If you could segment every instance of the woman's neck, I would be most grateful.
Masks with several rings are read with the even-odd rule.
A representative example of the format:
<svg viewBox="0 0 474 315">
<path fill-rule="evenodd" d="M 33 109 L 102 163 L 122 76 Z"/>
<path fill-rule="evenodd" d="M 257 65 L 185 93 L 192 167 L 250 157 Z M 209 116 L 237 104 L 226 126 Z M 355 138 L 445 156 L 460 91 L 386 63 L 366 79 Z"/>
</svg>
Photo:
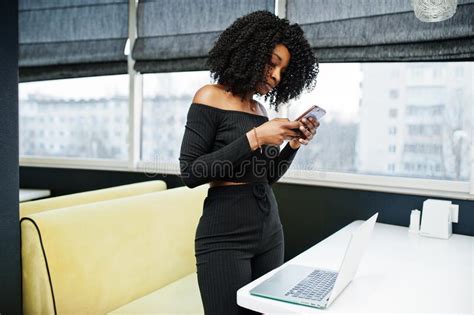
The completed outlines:
<svg viewBox="0 0 474 315">
<path fill-rule="evenodd" d="M 257 103 L 253 98 L 254 93 L 250 93 L 246 95 L 243 100 L 241 98 L 241 103 L 244 108 L 249 109 L 251 110 L 249 111 L 256 112 L 257 110 Z"/>
<path fill-rule="evenodd" d="M 215 84 L 225 90 L 226 92 L 234 102 L 239 104 L 240 105 L 242 110 L 246 111 L 249 110 L 252 112 L 257 112 L 257 104 L 255 100 L 253 100 L 253 93 L 248 94 L 243 98 L 239 96 L 235 95 L 230 91 L 223 85 L 219 84 Z"/>
</svg>

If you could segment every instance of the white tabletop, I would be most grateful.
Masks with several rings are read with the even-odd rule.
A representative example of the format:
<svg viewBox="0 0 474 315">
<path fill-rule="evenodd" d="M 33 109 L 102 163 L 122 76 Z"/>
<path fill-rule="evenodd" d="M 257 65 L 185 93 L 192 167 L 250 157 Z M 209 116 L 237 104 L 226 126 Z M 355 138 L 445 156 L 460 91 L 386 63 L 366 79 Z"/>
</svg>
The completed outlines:
<svg viewBox="0 0 474 315">
<path fill-rule="evenodd" d="M 454 234 L 447 240 L 424 237 L 408 233 L 408 228 L 398 226 L 376 223 L 367 251 L 360 264 L 356 276 L 328 309 L 322 310 L 250 295 L 249 290 L 256 286 L 286 265 L 291 263 L 338 270 L 352 231 L 364 221 L 355 221 L 316 245 L 282 265 L 238 290 L 237 295 L 237 303 L 241 306 L 267 314 L 292 313 L 434 313 L 474 314 L 474 237 Z"/>
<path fill-rule="evenodd" d="M 42 189 L 20 189 L 19 192 L 19 201 L 21 202 L 50 196 L 50 190 Z"/>
</svg>

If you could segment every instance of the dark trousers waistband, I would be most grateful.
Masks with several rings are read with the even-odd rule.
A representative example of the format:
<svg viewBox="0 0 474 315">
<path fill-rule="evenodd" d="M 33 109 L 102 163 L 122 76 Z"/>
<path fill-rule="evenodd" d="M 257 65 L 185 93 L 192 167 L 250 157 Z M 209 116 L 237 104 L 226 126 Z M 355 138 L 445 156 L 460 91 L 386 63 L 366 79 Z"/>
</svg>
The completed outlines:
<svg viewBox="0 0 474 315">
<path fill-rule="evenodd" d="M 238 194 L 242 194 L 255 193 L 255 191 L 263 191 L 263 189 L 267 189 L 271 187 L 270 186 L 267 182 L 251 182 L 249 183 L 242 184 L 236 185 L 230 185 L 210 187 L 208 190 L 208 194 L 217 194 L 217 195 L 222 192 L 223 193 L 229 193 L 229 192 Z"/>
</svg>

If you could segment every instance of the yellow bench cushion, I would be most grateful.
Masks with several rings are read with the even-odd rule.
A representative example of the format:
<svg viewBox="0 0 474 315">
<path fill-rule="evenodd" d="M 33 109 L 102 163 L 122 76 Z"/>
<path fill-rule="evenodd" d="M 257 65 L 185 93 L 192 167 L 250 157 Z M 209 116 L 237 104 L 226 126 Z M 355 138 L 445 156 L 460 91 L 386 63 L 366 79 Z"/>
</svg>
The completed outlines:
<svg viewBox="0 0 474 315">
<path fill-rule="evenodd" d="M 143 297 L 121 307 L 109 313 L 110 315 L 147 314 L 185 314 L 202 315 L 204 312 L 201 299 L 197 279 L 197 274 L 194 272 L 170 284 Z"/>
<path fill-rule="evenodd" d="M 20 218 L 35 213 L 55 209 L 67 207 L 89 203 L 142 194 L 158 191 L 166 190 L 167 188 L 166 182 L 161 180 L 153 180 L 155 181 L 150 181 L 131 184 L 96 190 L 72 194 L 33 201 L 20 203 Z"/>
<path fill-rule="evenodd" d="M 22 250 L 23 308 L 24 314 L 48 314 L 52 313 L 63 314 L 104 314 L 171 283 L 195 271 L 194 242 L 195 230 L 200 216 L 208 185 L 204 185 L 192 189 L 182 187 L 141 195 L 40 212 L 21 219 Z"/>
</svg>

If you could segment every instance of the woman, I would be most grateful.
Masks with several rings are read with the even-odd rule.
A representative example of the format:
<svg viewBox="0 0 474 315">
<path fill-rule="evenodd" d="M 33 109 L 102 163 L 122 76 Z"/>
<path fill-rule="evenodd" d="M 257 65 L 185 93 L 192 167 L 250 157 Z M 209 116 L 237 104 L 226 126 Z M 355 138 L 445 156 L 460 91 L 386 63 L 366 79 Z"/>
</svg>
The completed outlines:
<svg viewBox="0 0 474 315">
<path fill-rule="evenodd" d="M 198 281 L 205 314 L 238 314 L 255 313 L 238 306 L 236 302 L 236 291 L 247 283 L 282 264 L 284 256 L 283 232 L 278 212 L 278 206 L 271 187 L 287 170 L 300 146 L 308 144 L 314 136 L 320 123 L 314 120 L 292 121 L 280 118 L 269 119 L 264 107 L 253 99 L 254 94 L 263 95 L 278 112 L 278 105 L 300 95 L 303 90 L 314 87 L 318 66 L 300 27 L 265 11 L 256 11 L 238 19 L 222 33 L 209 54 L 208 65 L 216 84 L 205 85 L 196 92 L 188 113 L 180 156 L 181 177 L 186 186 L 193 188 L 209 181 L 210 185 L 196 233 L 195 247 Z M 290 141 L 280 153 L 279 146 L 286 140 Z"/>
</svg>

